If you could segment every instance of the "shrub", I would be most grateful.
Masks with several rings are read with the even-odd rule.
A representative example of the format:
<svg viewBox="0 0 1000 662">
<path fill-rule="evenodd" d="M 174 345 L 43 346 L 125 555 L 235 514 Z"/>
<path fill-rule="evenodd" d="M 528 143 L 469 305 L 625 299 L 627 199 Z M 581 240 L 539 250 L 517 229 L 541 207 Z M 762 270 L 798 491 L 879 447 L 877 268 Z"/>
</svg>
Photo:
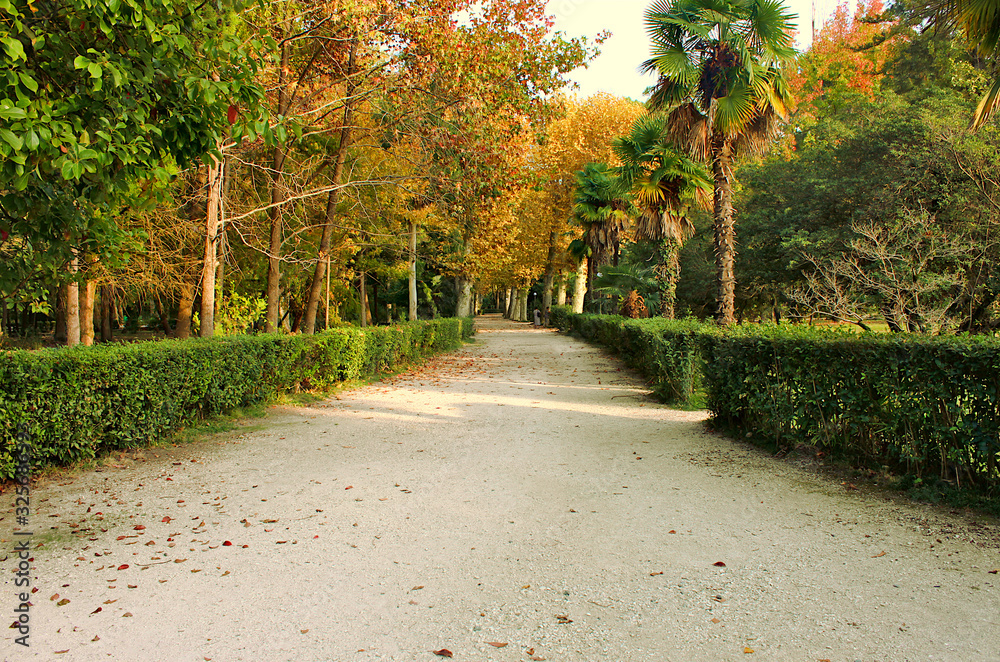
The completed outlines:
<svg viewBox="0 0 1000 662">
<path fill-rule="evenodd" d="M 313 335 L 253 335 L 52 349 L 35 352 L 17 351 L 0 354 L 0 478 L 13 478 L 17 431 L 23 426 L 33 437 L 33 466 L 40 467 L 89 459 L 104 451 L 146 445 L 199 418 L 274 399 L 280 393 L 307 389 L 326 388 L 346 380 L 374 376 L 401 363 L 457 347 L 475 332 L 471 318 L 411 322 L 391 327 L 335 328 Z"/>
</svg>

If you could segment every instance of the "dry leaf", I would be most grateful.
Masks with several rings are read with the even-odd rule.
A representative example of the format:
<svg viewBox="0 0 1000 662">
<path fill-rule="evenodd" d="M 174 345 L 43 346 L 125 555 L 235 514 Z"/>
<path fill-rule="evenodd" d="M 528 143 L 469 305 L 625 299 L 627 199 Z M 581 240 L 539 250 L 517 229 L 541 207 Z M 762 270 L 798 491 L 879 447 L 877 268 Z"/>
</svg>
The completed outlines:
<svg viewBox="0 0 1000 662">
<path fill-rule="evenodd" d="M 716 618 L 712 618 L 711 621 L 713 623 L 717 624 L 721 622 L 720 619 Z"/>
<path fill-rule="evenodd" d="M 103 604 L 112 604 L 118 600 L 116 599 L 108 599 L 110 600 L 106 600 Z"/>
<path fill-rule="evenodd" d="M 417 585 L 419 586 L 415 586 L 410 590 L 419 590 L 424 588 L 424 585 Z"/>
<path fill-rule="evenodd" d="M 441 649 L 436 651 L 432 651 L 432 653 L 439 656 L 448 658 L 452 658 L 453 654 L 450 650 L 446 649 Z"/>
<path fill-rule="evenodd" d="M 655 576 L 662 575 L 665 573 L 662 571 L 658 571 L 660 572 L 652 572 L 650 574 L 649 572 L 650 576 Z"/>
<path fill-rule="evenodd" d="M 713 564 L 713 565 L 717 567 L 726 567 L 726 565 L 725 563 L 721 561 L 718 561 Z"/>
<path fill-rule="evenodd" d="M 304 634 L 308 633 L 309 629 L 303 629 L 299 631 L 301 632 L 300 633 Z"/>
<path fill-rule="evenodd" d="M 97 635 L 95 635 L 95 637 L 90 641 L 95 642 L 100 640 L 100 637 Z"/>
<path fill-rule="evenodd" d="M 91 614 L 95 614 L 100 612 L 104 609 L 101 607 L 96 608 Z"/>
<path fill-rule="evenodd" d="M 129 568 L 129 565 L 127 564 L 123 564 L 119 566 L 118 566 L 117 570 L 121 571 Z"/>
<path fill-rule="evenodd" d="M 883 556 L 887 553 L 885 551 L 881 551 L 881 552 L 877 554 L 872 556 L 871 558 L 878 558 Z"/>
<path fill-rule="evenodd" d="M 169 523 L 170 522 L 172 518 L 169 516 L 164 516 L 161 520 L 161 522 L 165 523 Z"/>
<path fill-rule="evenodd" d="M 122 615 L 123 619 L 125 617 L 131 617 L 134 615 L 130 612 L 126 612 Z"/>
<path fill-rule="evenodd" d="M 232 542 L 227 540 L 222 543 L 223 546 L 232 546 Z"/>
<path fill-rule="evenodd" d="M 70 599 L 64 598 L 56 602 L 57 606 L 63 606 L 69 603 L 70 603 Z"/>
<path fill-rule="evenodd" d="M 748 647 L 745 647 L 744 650 L 744 654 L 750 654 L 754 653 L 754 650 Z"/>
<path fill-rule="evenodd" d="M 674 530 L 669 530 L 668 533 L 671 534 L 676 534 L 676 531 Z"/>
<path fill-rule="evenodd" d="M 485 642 L 488 644 L 495 647 L 500 648 L 504 647 L 508 645 L 508 643 L 504 642 Z"/>
<path fill-rule="evenodd" d="M 133 527 L 135 531 L 136 530 L 144 530 L 146 527 L 143 525 L 137 525 Z"/>
</svg>

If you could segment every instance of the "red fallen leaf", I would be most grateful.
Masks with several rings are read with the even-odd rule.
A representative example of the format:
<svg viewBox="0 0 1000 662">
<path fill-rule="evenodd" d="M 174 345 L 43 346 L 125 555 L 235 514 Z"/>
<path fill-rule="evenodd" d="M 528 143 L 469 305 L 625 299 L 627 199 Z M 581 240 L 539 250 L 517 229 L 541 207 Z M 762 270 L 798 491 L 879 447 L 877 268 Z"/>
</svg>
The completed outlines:
<svg viewBox="0 0 1000 662">
<path fill-rule="evenodd" d="M 168 523 L 173 519 L 169 516 L 164 516 L 161 520 L 161 522 Z"/>
<path fill-rule="evenodd" d="M 450 650 L 446 649 L 441 649 L 436 651 L 432 651 L 432 653 L 439 656 L 448 658 L 452 658 L 453 654 Z"/>
<path fill-rule="evenodd" d="M 508 643 L 504 642 L 485 642 L 488 644 L 495 647 L 500 648 L 504 647 L 508 645 Z"/>
<path fill-rule="evenodd" d="M 726 567 L 726 565 L 724 562 L 720 561 L 716 562 L 712 565 L 719 567 Z"/>
<path fill-rule="evenodd" d="M 246 544 L 244 544 L 243 546 L 242 544 L 242 548 L 247 548 L 250 546 Z"/>
<path fill-rule="evenodd" d="M 1000 569 L 995 569 L 988 571 L 988 574 L 996 574 L 1000 573 Z"/>
<path fill-rule="evenodd" d="M 881 552 L 877 554 L 872 556 L 871 558 L 878 558 L 883 556 L 887 553 L 885 551 L 881 551 Z"/>
<path fill-rule="evenodd" d="M 712 618 L 711 621 L 713 623 L 717 624 L 721 622 L 720 619 L 716 618 Z"/>
<path fill-rule="evenodd" d="M 134 528 L 134 530 L 144 530 L 146 527 L 143 525 L 136 525 Z"/>
<path fill-rule="evenodd" d="M 100 640 L 100 637 L 97 635 L 95 635 L 95 637 L 90 641 L 95 642 Z"/>
<path fill-rule="evenodd" d="M 676 534 L 676 531 L 675 530 L 671 530 L 667 532 L 670 534 Z"/>
<path fill-rule="evenodd" d="M 118 599 L 111 600 L 113 599 L 108 599 L 110 600 L 106 600 L 103 604 L 111 604 L 118 601 L 116 600 Z"/>
<path fill-rule="evenodd" d="M 59 594 L 57 593 L 50 597 L 50 601 L 54 601 L 59 598 Z"/>
<path fill-rule="evenodd" d="M 662 575 L 665 573 L 662 571 L 658 571 L 660 572 L 652 572 L 650 574 L 649 572 L 650 576 L 655 576 Z"/>
<path fill-rule="evenodd" d="M 54 654 L 63 654 L 69 652 L 69 649 L 64 649 L 66 650 L 56 651 L 55 650 Z"/>
<path fill-rule="evenodd" d="M 117 570 L 124 570 L 129 568 L 129 565 L 127 564 L 123 564 L 119 566 L 118 566 Z"/>
<path fill-rule="evenodd" d="M 227 113 L 227 120 L 230 125 L 234 124 L 237 119 L 238 115 L 238 110 L 237 106 L 233 105 L 229 105 Z"/>
<path fill-rule="evenodd" d="M 348 490 L 353 488 L 353 486 L 349 486 L 345 487 L 345 490 Z"/>
<path fill-rule="evenodd" d="M 232 546 L 232 542 L 227 540 L 222 543 L 223 546 Z"/>
<path fill-rule="evenodd" d="M 102 611 L 102 607 L 98 607 L 98 608 L 94 610 L 91 614 L 95 614 L 100 612 Z"/>
</svg>

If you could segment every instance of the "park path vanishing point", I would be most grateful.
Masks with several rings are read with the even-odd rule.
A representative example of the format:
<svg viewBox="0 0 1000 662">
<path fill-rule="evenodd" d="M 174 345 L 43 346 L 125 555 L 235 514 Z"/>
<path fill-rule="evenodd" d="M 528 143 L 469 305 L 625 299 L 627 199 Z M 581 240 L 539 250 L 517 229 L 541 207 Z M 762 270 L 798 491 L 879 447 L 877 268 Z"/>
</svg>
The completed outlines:
<svg viewBox="0 0 1000 662">
<path fill-rule="evenodd" d="M 32 599 L 30 650 L 13 644 L 15 630 L 4 629 L 4 659 L 177 661 L 229 660 L 433 661 L 449 650 L 457 661 L 849 660 L 1000 660 L 1000 568 L 996 525 L 864 494 L 704 429 L 705 413 L 675 411 L 652 401 L 641 381 L 597 348 L 556 333 L 485 316 L 476 343 L 439 357 L 394 378 L 332 397 L 311 407 L 278 407 L 266 418 L 198 443 L 129 453 L 102 470 L 45 479 L 33 490 L 33 525 L 48 541 L 33 553 L 39 590 Z M 15 592 L 7 572 L 2 609 L 11 620 Z M 9 549 L 11 513 L 6 511 L 2 531 Z"/>
</svg>

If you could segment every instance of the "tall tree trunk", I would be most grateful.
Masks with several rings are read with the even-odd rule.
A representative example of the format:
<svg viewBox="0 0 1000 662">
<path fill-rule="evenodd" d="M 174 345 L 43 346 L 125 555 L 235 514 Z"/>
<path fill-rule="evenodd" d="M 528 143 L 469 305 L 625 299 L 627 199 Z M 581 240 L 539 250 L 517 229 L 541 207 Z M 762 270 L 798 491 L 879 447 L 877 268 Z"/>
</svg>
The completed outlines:
<svg viewBox="0 0 1000 662">
<path fill-rule="evenodd" d="M 549 239 L 543 287 L 542 307 L 541 311 L 544 319 L 548 319 L 548 314 L 552 304 L 552 298 L 555 275 L 555 262 L 557 251 L 557 233 L 552 230 L 549 234 Z"/>
<path fill-rule="evenodd" d="M 715 137 L 712 142 L 712 160 L 714 180 L 714 217 L 715 251 L 717 274 L 717 307 L 716 318 L 719 325 L 735 325 L 735 239 L 734 212 L 732 202 L 732 146 L 730 141 L 722 137 Z"/>
<path fill-rule="evenodd" d="M 200 325 L 199 336 L 204 337 L 213 337 L 215 327 L 215 305 L 218 247 L 224 163 L 212 157 L 212 164 L 209 168 L 208 180 L 207 212 L 206 214 L 201 292 Z"/>
<path fill-rule="evenodd" d="M 675 315 L 676 296 L 677 284 L 679 280 L 680 268 L 679 254 L 680 245 L 674 238 L 665 238 L 659 248 L 660 260 L 656 268 L 657 279 L 660 285 L 660 316 L 669 319 L 674 319 Z"/>
<path fill-rule="evenodd" d="M 580 262 L 577 269 L 572 302 L 573 308 L 573 312 L 579 314 L 583 313 L 589 271 L 589 264 L 590 258 L 584 257 Z"/>
<path fill-rule="evenodd" d="M 456 278 L 458 291 L 455 317 L 467 317 L 472 315 L 472 280 L 463 275 Z"/>
<path fill-rule="evenodd" d="M 530 290 L 529 286 L 519 289 L 518 315 L 516 320 L 523 322 L 529 320 L 528 301 Z"/>
<path fill-rule="evenodd" d="M 377 278 L 373 277 L 372 282 L 370 302 L 371 315 L 374 325 L 378 325 L 380 323 L 379 310 L 379 303 L 378 296 L 379 290 Z"/>
<path fill-rule="evenodd" d="M 75 279 L 67 285 L 66 293 L 67 293 L 66 313 L 67 335 L 66 345 L 71 347 L 80 344 L 81 334 L 79 295 L 79 284 Z M 69 268 L 72 277 L 75 278 L 79 269 L 78 257 L 74 257 L 71 262 Z"/>
<path fill-rule="evenodd" d="M 80 320 L 81 342 L 84 346 L 93 346 L 95 339 L 94 310 L 97 291 L 97 283 L 93 280 L 87 280 L 81 292 L 80 301 Z M 92 264 L 95 260 L 89 260 Z"/>
<path fill-rule="evenodd" d="M 504 312 L 504 318 L 511 320 L 513 319 L 516 311 L 518 288 L 510 288 L 507 297 L 506 306 Z"/>
<path fill-rule="evenodd" d="M 190 338 L 194 298 L 194 285 L 185 281 L 180 286 L 180 298 L 178 306 L 177 321 L 174 333 L 175 338 Z"/>
<path fill-rule="evenodd" d="M 281 293 L 280 276 L 280 266 L 282 243 L 282 210 L 279 204 L 284 201 L 283 178 L 286 155 L 283 147 L 274 147 L 272 158 L 270 208 L 268 213 L 270 222 L 269 253 L 267 283 L 267 296 L 265 332 L 273 333 L 278 331 L 280 319 L 279 314 Z M 284 39 L 290 35 L 290 24 L 286 21 L 282 33 L 280 62 L 277 85 L 278 93 L 277 115 L 282 116 L 287 114 L 289 103 L 289 94 L 287 77 L 289 72 L 290 44 Z"/>
<path fill-rule="evenodd" d="M 561 271 L 557 276 L 557 284 L 556 305 L 562 306 L 566 305 L 567 297 L 567 286 L 565 274 Z"/>
<path fill-rule="evenodd" d="M 317 313 L 327 266 L 336 208 L 339 197 L 339 189 L 335 188 L 328 195 L 325 219 L 321 236 L 316 265 L 310 285 L 303 329 L 305 334 L 313 334 L 315 330 Z M 347 82 L 343 121 L 331 179 L 331 186 L 336 187 L 341 184 L 345 162 L 352 137 L 352 125 L 354 109 L 357 103 L 354 97 L 357 85 L 353 77 L 358 73 L 355 61 L 357 39 L 353 39 L 351 43 L 347 74 Z"/>
<path fill-rule="evenodd" d="M 101 333 L 101 342 L 107 343 L 113 341 L 112 313 L 112 291 L 110 286 L 102 286 L 100 290 L 100 311 Z"/>
<path fill-rule="evenodd" d="M 369 318 L 370 312 L 368 304 L 367 289 L 367 272 L 361 270 L 359 278 L 359 290 L 360 312 L 360 327 L 367 327 L 369 324 Z"/>
<path fill-rule="evenodd" d="M 411 221 L 409 225 L 408 283 L 409 304 L 408 313 L 408 321 L 416 321 L 418 317 L 417 278 L 417 255 L 416 251 L 417 241 L 417 225 L 415 221 Z"/>
</svg>

